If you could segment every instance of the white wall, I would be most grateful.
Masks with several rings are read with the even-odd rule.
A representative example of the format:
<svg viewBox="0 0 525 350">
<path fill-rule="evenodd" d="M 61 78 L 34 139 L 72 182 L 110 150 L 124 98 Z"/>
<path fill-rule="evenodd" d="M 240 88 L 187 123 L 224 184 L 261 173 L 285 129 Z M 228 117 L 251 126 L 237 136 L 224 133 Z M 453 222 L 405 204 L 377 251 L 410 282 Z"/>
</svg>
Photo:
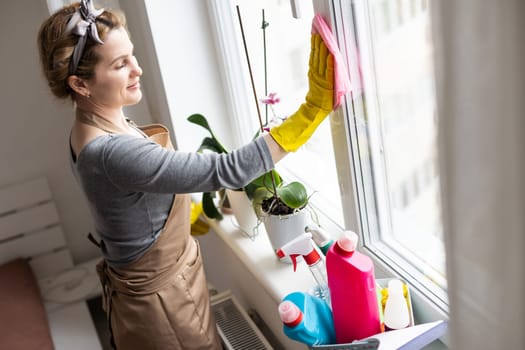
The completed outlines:
<svg viewBox="0 0 525 350">
<path fill-rule="evenodd" d="M 86 203 L 71 173 L 68 158 L 68 141 L 69 131 L 73 118 L 73 112 L 70 103 L 57 100 L 51 95 L 41 72 L 36 41 L 38 29 L 48 15 L 46 3 L 42 0 L 18 0 L 4 2 L 0 14 L 0 75 L 2 79 L 0 94 L 0 104 L 2 111 L 0 133 L 0 187 L 43 176 L 47 177 L 54 196 L 69 246 L 75 262 L 81 262 L 99 255 L 98 250 L 86 238 L 87 232 L 94 231 Z M 141 104 L 129 112 L 139 122 L 147 122 L 151 119 L 145 103 Z"/>
<path fill-rule="evenodd" d="M 225 102 L 224 88 L 221 82 L 215 47 L 208 17 L 206 1 L 202 0 L 163 0 L 149 1 L 135 0 L 145 4 L 150 22 L 154 44 L 163 79 L 169 105 L 172 115 L 173 129 L 176 136 L 178 148 L 185 150 L 196 150 L 200 144 L 204 135 L 202 129 L 188 122 L 185 118 L 194 113 L 200 113 L 207 117 L 213 129 L 219 136 L 226 146 L 231 147 L 231 130 L 226 122 L 228 108 Z"/>
</svg>

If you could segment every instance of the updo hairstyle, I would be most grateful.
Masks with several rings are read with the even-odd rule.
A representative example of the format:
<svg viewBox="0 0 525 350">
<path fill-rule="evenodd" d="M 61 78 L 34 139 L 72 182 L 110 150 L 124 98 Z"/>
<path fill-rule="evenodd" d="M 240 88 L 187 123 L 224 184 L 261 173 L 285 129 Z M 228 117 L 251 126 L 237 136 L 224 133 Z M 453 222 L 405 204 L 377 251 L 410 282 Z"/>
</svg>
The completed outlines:
<svg viewBox="0 0 525 350">
<path fill-rule="evenodd" d="M 69 74 L 69 68 L 74 49 L 78 41 L 79 36 L 72 32 L 68 34 L 64 33 L 69 21 L 73 15 L 80 7 L 79 3 L 69 5 L 65 6 L 50 16 L 41 26 L 38 35 L 37 41 L 43 72 L 53 95 L 62 99 L 68 98 L 75 99 L 75 93 L 69 86 L 67 80 Z M 92 78 L 94 74 L 94 68 L 100 58 L 96 55 L 94 48 L 99 44 L 89 36 L 85 46 L 77 68 L 74 74 L 80 78 L 88 80 Z M 99 37 L 103 42 L 106 39 L 108 32 L 114 29 L 122 27 L 126 28 L 126 20 L 124 15 L 121 11 L 115 10 L 105 10 L 101 15 L 97 17 L 95 22 Z"/>
</svg>

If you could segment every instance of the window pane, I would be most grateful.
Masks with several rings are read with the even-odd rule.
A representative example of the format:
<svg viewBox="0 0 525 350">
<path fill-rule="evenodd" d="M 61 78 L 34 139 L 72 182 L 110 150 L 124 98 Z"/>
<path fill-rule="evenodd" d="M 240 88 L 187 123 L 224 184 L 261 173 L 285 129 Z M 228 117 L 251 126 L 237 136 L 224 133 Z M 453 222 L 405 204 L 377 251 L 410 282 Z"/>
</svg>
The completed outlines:
<svg viewBox="0 0 525 350">
<path fill-rule="evenodd" d="M 267 0 L 255 2 L 251 0 L 232 0 L 232 5 L 239 6 L 257 94 L 259 99 L 272 92 L 277 93 L 281 101 L 272 108 L 266 109 L 264 105 L 260 106 L 263 123 L 266 122 L 266 114 L 270 120 L 274 114 L 279 117 L 285 117 L 295 112 L 304 100 L 308 87 L 307 75 L 310 46 L 310 38 L 313 10 L 312 1 L 300 1 L 301 18 L 293 18 L 289 0 Z M 332 221 L 342 226 L 342 211 L 330 129 L 328 121 L 320 126 L 309 142 L 296 152 L 289 155 L 276 166 L 288 182 L 297 180 L 303 182 L 312 194 L 311 201 L 321 212 L 328 215 Z M 258 128 L 257 116 L 251 116 L 254 130 Z M 263 11 L 268 27 L 262 30 L 262 15 Z M 265 66 L 264 40 L 266 44 L 266 73 Z M 252 91 L 249 97 L 253 100 Z"/>
<path fill-rule="evenodd" d="M 437 148 L 437 126 L 434 89 L 433 48 L 431 39 L 429 9 L 425 0 L 371 0 L 362 8 L 355 11 L 357 18 L 358 46 L 362 55 L 364 95 L 368 130 L 359 136 L 367 138 L 370 145 L 371 163 L 379 229 L 376 235 L 372 233 L 373 243 L 380 241 L 404 257 L 410 259 L 412 264 L 445 288 L 445 259 L 442 233 Z"/>
</svg>

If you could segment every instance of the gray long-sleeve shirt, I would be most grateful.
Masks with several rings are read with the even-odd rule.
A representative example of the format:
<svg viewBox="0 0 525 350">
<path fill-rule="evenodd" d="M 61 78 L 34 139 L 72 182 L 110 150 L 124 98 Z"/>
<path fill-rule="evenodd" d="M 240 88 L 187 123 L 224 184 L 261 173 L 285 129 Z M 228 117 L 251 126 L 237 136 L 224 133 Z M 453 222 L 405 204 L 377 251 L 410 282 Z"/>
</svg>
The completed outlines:
<svg viewBox="0 0 525 350">
<path fill-rule="evenodd" d="M 128 135 L 109 134 L 97 137 L 85 146 L 76 159 L 72 159 L 73 172 L 85 193 L 97 232 L 104 242 L 102 253 L 110 265 L 121 266 L 133 261 L 142 255 L 156 240 L 167 218 L 175 194 L 213 191 L 222 188 L 241 188 L 255 178 L 272 169 L 274 165 L 266 142 L 261 138 L 227 154 L 187 152 L 168 150 L 151 141 Z"/>
</svg>

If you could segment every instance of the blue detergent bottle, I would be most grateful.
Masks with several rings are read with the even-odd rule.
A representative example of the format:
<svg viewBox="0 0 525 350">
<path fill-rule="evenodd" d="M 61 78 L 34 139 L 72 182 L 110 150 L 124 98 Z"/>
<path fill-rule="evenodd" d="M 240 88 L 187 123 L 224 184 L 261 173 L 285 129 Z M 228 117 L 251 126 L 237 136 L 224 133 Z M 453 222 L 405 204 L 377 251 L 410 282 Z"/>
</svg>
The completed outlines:
<svg viewBox="0 0 525 350">
<path fill-rule="evenodd" d="M 305 344 L 309 346 L 318 345 L 335 344 L 335 333 L 331 309 L 325 301 L 315 296 L 301 292 L 294 292 L 287 295 L 279 305 L 278 309 L 280 317 L 283 322 L 283 332 L 290 338 L 294 340 Z"/>
</svg>

